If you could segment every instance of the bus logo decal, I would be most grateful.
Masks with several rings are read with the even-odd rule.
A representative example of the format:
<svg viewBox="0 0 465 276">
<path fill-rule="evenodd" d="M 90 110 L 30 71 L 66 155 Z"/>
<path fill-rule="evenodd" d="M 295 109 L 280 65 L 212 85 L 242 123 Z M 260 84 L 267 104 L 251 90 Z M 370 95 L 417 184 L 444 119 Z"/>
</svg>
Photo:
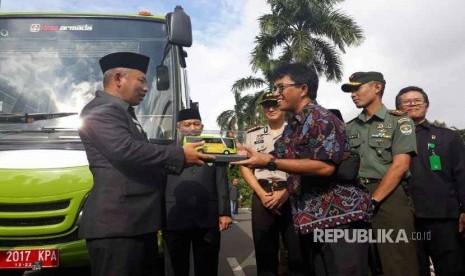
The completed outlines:
<svg viewBox="0 0 465 276">
<path fill-rule="evenodd" d="M 40 24 L 31 24 L 30 28 L 30 32 L 39 32 L 40 30 Z"/>
</svg>

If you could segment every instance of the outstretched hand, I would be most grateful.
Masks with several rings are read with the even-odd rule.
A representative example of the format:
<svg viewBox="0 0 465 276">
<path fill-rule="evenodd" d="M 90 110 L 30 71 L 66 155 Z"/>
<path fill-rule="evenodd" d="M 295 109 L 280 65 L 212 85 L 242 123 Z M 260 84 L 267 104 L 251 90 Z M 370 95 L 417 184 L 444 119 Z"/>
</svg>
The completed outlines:
<svg viewBox="0 0 465 276">
<path fill-rule="evenodd" d="M 212 161 L 216 158 L 212 155 L 206 154 L 201 153 L 196 150 L 196 148 L 201 146 L 206 142 L 202 141 L 201 142 L 189 143 L 183 146 L 184 153 L 185 159 L 186 167 L 192 166 L 193 165 L 202 166 L 206 163 L 203 161 Z"/>
<path fill-rule="evenodd" d="M 245 160 L 237 161 L 229 163 L 232 165 L 241 165 L 252 169 L 266 167 L 266 166 L 270 161 L 273 156 L 269 154 L 259 153 L 250 148 L 246 147 L 242 147 L 238 152 L 238 154 L 245 155 L 247 155 L 249 158 Z"/>
</svg>

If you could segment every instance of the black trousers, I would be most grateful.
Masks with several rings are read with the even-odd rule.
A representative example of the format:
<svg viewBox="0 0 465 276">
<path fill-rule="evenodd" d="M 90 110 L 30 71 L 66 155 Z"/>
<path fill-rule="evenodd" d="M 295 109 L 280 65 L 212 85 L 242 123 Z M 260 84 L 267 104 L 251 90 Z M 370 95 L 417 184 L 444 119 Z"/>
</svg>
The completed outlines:
<svg viewBox="0 0 465 276">
<path fill-rule="evenodd" d="M 275 215 L 268 211 L 262 204 L 258 196 L 254 194 L 252 200 L 252 230 L 254 242 L 257 272 L 258 276 L 271 275 L 278 275 L 279 255 L 279 235 L 281 235 L 283 242 L 288 254 L 288 265 L 289 275 L 307 275 L 308 268 L 303 261 L 300 246 L 299 236 L 295 233 L 292 218 L 291 207 L 288 200 L 281 208 L 281 215 Z"/>
<path fill-rule="evenodd" d="M 210 275 L 214 276 L 218 274 L 218 262 L 221 238 L 219 228 L 195 228 L 193 229 L 171 230 L 163 230 L 163 236 L 167 251 L 164 258 L 169 257 L 169 262 L 164 263 L 171 263 L 171 268 L 167 268 L 168 271 L 172 271 L 175 276 L 185 276 L 189 275 L 190 263 L 190 256 L 191 244 L 192 246 L 194 261 L 194 271 L 197 276 Z"/>
<path fill-rule="evenodd" d="M 159 267 L 162 265 L 157 263 L 158 246 L 157 241 L 157 232 L 149 234 L 125 238 L 113 238 L 91 239 L 86 240 L 88 250 L 90 258 L 92 276 L 134 276 L 161 275 Z"/>
<path fill-rule="evenodd" d="M 312 271 L 307 275 L 318 276 L 363 276 L 368 275 L 368 263 L 369 243 L 351 242 L 347 242 L 343 239 L 338 239 L 337 242 L 331 243 L 326 243 L 315 241 L 312 233 L 304 235 L 301 235 L 301 245 L 304 256 L 312 266 Z M 350 237 L 354 237 L 355 233 L 351 230 L 356 229 L 369 229 L 369 224 L 362 222 L 357 222 L 350 225 L 344 225 L 335 227 L 332 229 L 343 229 L 349 232 Z"/>
<path fill-rule="evenodd" d="M 421 275 L 430 275 L 429 268 L 429 258 L 431 258 L 437 276 L 442 276 L 465 275 L 464 261 L 463 256 L 464 253 L 461 247 L 461 238 L 458 229 L 458 219 L 429 219 L 415 218 L 415 225 L 416 231 L 423 233 L 431 233 L 430 240 L 424 239 L 418 241 L 418 256 L 420 267 Z"/>
</svg>

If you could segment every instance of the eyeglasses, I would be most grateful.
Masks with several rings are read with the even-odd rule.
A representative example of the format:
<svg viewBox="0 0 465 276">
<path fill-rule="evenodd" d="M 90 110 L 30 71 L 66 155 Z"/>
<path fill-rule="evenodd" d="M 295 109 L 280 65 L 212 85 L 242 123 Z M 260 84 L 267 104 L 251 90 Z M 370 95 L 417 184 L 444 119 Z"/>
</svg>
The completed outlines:
<svg viewBox="0 0 465 276">
<path fill-rule="evenodd" d="M 417 99 L 419 98 L 415 99 L 401 101 L 401 105 L 404 106 L 417 105 L 421 105 L 425 103 L 426 102 L 422 99 Z"/>
<path fill-rule="evenodd" d="M 273 92 L 276 92 L 281 94 L 284 90 L 285 88 L 293 86 L 304 85 L 304 83 L 287 84 L 282 84 L 284 83 L 280 84 L 279 84 L 275 86 L 273 86 Z"/>
</svg>

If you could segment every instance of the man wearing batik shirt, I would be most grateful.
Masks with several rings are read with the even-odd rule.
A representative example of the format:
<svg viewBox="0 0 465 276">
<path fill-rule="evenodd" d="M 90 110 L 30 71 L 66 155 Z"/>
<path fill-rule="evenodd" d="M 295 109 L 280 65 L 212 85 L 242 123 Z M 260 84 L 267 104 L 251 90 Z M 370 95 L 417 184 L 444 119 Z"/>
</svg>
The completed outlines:
<svg viewBox="0 0 465 276">
<path fill-rule="evenodd" d="M 343 238 L 335 240 L 331 243 L 325 243 L 315 237 L 314 233 L 322 229 L 343 229 L 345 233 L 355 234 L 353 229 L 359 228 L 366 229 L 371 213 L 370 197 L 366 189 L 354 181 L 340 182 L 334 176 L 337 166 L 341 163 L 346 146 L 347 138 L 344 132 L 345 126 L 333 113 L 317 104 L 316 99 L 318 84 L 318 77 L 315 70 L 303 64 L 298 63 L 283 65 L 276 69 L 273 76 L 274 82 L 274 93 L 278 100 L 280 110 L 291 112 L 293 116 L 284 130 L 282 137 L 275 144 L 275 150 L 272 154 L 261 154 L 249 149 L 250 159 L 232 163 L 252 168 L 265 167 L 269 170 L 280 170 L 289 173 L 288 184 L 295 228 L 301 236 L 301 242 L 302 250 L 313 266 L 315 275 L 366 275 L 368 268 L 367 262 L 368 244 L 355 242 L 349 243 Z"/>
</svg>

